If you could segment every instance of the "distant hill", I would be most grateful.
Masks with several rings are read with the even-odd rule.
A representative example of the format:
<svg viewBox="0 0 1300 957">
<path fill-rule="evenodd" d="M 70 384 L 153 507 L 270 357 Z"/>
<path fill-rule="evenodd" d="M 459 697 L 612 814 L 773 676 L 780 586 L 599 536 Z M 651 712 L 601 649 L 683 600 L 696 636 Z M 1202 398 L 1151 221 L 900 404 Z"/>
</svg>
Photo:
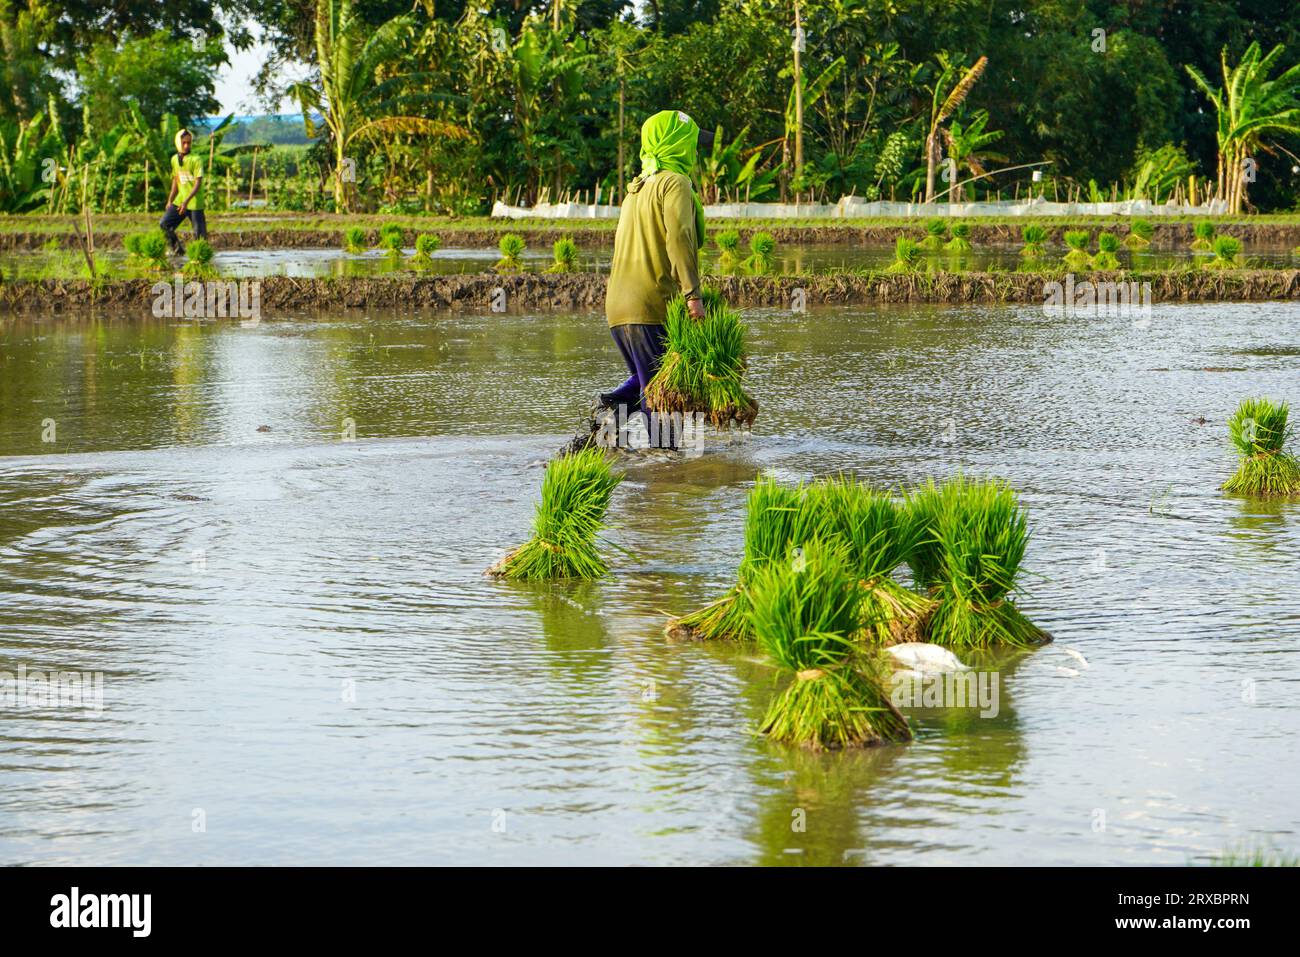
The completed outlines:
<svg viewBox="0 0 1300 957">
<path fill-rule="evenodd" d="M 237 116 L 226 133 L 223 142 L 227 145 L 259 143 L 270 145 L 303 145 L 310 142 L 306 135 L 301 113 L 288 114 L 272 114 Z M 211 128 L 218 124 L 224 117 L 206 117 L 201 125 Z"/>
</svg>

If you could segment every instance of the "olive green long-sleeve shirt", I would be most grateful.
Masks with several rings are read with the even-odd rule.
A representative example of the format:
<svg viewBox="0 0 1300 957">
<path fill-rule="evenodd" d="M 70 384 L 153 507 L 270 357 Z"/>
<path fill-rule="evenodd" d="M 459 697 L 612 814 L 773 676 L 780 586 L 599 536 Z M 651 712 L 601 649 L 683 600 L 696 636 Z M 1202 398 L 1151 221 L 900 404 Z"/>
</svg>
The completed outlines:
<svg viewBox="0 0 1300 957">
<path fill-rule="evenodd" d="M 606 315 L 610 327 L 628 324 L 664 324 L 668 301 L 680 292 L 688 299 L 700 297 L 697 227 L 691 182 L 686 176 L 671 171 L 661 170 L 632 185 L 621 209 L 606 296 Z"/>
</svg>

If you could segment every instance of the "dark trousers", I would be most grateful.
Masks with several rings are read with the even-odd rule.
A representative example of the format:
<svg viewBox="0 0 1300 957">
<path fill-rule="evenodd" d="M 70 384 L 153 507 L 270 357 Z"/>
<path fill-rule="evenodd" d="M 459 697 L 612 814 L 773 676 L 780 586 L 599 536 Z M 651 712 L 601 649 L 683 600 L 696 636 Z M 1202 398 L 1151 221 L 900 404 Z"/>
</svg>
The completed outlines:
<svg viewBox="0 0 1300 957">
<path fill-rule="evenodd" d="M 190 219 L 195 238 L 206 239 L 207 235 L 204 211 L 188 209 L 182 215 L 175 204 L 169 204 L 159 224 L 173 250 L 177 249 L 180 245 L 176 232 L 177 227 L 186 219 Z"/>
<path fill-rule="evenodd" d="M 643 391 L 658 370 L 666 348 L 666 327 L 658 324 L 627 324 L 611 327 L 611 334 L 631 374 L 620 386 L 604 396 L 608 404 L 616 408 L 621 404 L 627 405 L 629 414 L 639 407 L 649 416 L 649 410 L 645 407 Z"/>
</svg>

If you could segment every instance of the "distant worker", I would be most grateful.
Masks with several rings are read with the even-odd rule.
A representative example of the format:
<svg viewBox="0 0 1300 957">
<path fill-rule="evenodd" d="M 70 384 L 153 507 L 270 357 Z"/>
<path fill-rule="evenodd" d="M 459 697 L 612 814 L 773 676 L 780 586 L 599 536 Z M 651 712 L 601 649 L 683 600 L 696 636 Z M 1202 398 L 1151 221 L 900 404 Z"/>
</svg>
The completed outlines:
<svg viewBox="0 0 1300 957">
<path fill-rule="evenodd" d="M 658 369 L 665 350 L 667 303 L 680 292 L 692 317 L 704 318 L 698 257 L 705 240 L 703 208 L 691 181 L 699 147 L 710 149 L 715 134 L 701 130 L 686 113 L 667 109 L 648 118 L 641 127 L 641 173 L 628 186 L 618 221 L 605 305 L 612 336 L 631 374 L 627 380 L 610 392 L 597 395 L 597 410 L 626 406 L 629 417 L 640 408 L 649 416 L 643 397 L 643 391 Z"/>
<path fill-rule="evenodd" d="M 187 129 L 181 129 L 176 133 L 175 142 L 177 153 L 171 157 L 172 178 L 165 211 L 160 223 L 173 254 L 184 255 L 184 249 L 176 233 L 177 227 L 186 219 L 190 220 L 195 238 L 206 239 L 207 235 L 202 196 L 203 176 L 203 164 L 201 158 L 191 153 L 192 135 Z M 179 195 L 180 203 L 175 203 Z"/>
</svg>

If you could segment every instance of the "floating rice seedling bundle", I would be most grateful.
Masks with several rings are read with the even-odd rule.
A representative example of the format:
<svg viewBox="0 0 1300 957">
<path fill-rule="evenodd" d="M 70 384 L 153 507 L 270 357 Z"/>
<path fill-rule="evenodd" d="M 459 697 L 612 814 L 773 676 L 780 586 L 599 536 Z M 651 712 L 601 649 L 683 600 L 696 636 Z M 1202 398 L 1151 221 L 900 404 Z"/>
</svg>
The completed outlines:
<svg viewBox="0 0 1300 957">
<path fill-rule="evenodd" d="M 498 245 L 501 256 L 495 267 L 498 272 L 517 271 L 521 268 L 522 262 L 521 257 L 526 247 L 524 239 L 517 234 L 507 233 L 500 238 Z"/>
<path fill-rule="evenodd" d="M 168 264 L 167 259 L 168 243 L 165 235 L 160 228 L 148 231 L 129 234 L 124 238 L 124 245 L 134 265 L 141 266 L 152 269 L 166 269 Z"/>
<path fill-rule="evenodd" d="M 925 224 L 926 235 L 919 244 L 923 249 L 936 250 L 943 248 L 947 235 L 947 222 L 941 218 L 929 219 Z"/>
<path fill-rule="evenodd" d="M 1024 245 L 1020 254 L 1025 257 L 1039 257 L 1043 255 L 1044 250 L 1043 246 L 1047 238 L 1047 231 L 1045 227 L 1039 224 L 1030 224 L 1023 227 L 1022 234 Z"/>
<path fill-rule="evenodd" d="M 947 250 L 959 252 L 964 251 L 968 251 L 972 248 L 969 239 L 970 230 L 971 228 L 969 224 L 959 222 L 954 224 L 951 229 L 953 238 L 943 247 Z"/>
<path fill-rule="evenodd" d="M 488 569 L 488 575 L 513 580 L 535 580 L 568 578 L 589 579 L 601 577 L 608 570 L 598 548 L 597 537 L 604 527 L 604 517 L 613 491 L 623 477 L 612 473 L 604 451 L 597 448 L 588 449 L 556 458 L 548 464 L 542 483 L 541 500 L 536 509 L 533 538 Z"/>
<path fill-rule="evenodd" d="M 1207 268 L 1222 269 L 1237 268 L 1240 264 L 1237 258 L 1241 249 L 1241 242 L 1237 238 L 1226 235 L 1219 235 L 1214 237 L 1212 245 L 1214 256 L 1203 265 Z"/>
<path fill-rule="evenodd" d="M 1116 254 L 1120 247 L 1120 239 L 1110 232 L 1101 232 L 1098 236 L 1098 243 L 1099 251 L 1092 259 L 1093 268 L 1099 270 L 1113 270 L 1121 268 Z"/>
<path fill-rule="evenodd" d="M 776 242 L 774 238 L 770 233 L 760 231 L 755 233 L 751 236 L 749 245 L 751 254 L 743 263 L 745 269 L 754 274 L 762 274 L 767 272 L 771 269 Z"/>
<path fill-rule="evenodd" d="M 908 495 L 907 520 L 914 525 L 917 544 L 909 558 L 915 581 L 938 603 L 928 623 L 928 641 L 955 648 L 985 647 L 998 644 L 1028 646 L 1050 641 L 1051 637 L 1023 616 L 1011 598 L 1029 536 L 1025 513 L 1020 507 L 1015 493 L 1005 482 L 969 480 L 960 476 L 937 487 L 932 480 Z"/>
<path fill-rule="evenodd" d="M 735 229 L 725 229 L 715 235 L 714 240 L 719 250 L 718 267 L 721 272 L 726 273 L 735 269 L 740 262 L 740 233 Z"/>
<path fill-rule="evenodd" d="M 1194 226 L 1194 238 L 1190 249 L 1204 251 L 1212 250 L 1215 231 L 1213 223 L 1206 221 L 1198 221 Z"/>
<path fill-rule="evenodd" d="M 1069 250 L 1064 257 L 1064 263 L 1072 268 L 1085 268 L 1091 264 L 1091 257 L 1087 251 L 1091 236 L 1087 230 L 1069 230 L 1062 235 Z"/>
<path fill-rule="evenodd" d="M 403 229 L 396 224 L 389 223 L 381 226 L 379 234 L 379 246 L 391 255 L 400 255 L 403 248 Z"/>
<path fill-rule="evenodd" d="M 578 246 L 572 239 L 565 237 L 556 240 L 553 245 L 553 262 L 547 271 L 554 273 L 562 273 L 572 272 L 576 267 L 578 259 Z"/>
<path fill-rule="evenodd" d="M 819 525 L 827 535 L 845 544 L 850 561 L 858 577 L 861 591 L 859 611 L 860 637 L 885 645 L 923 640 L 924 625 L 935 605 L 934 601 L 905 587 L 892 577 L 893 570 L 904 563 L 917 546 L 920 530 L 914 523 L 905 520 L 903 512 L 888 493 L 875 490 L 848 477 L 838 476 L 813 482 L 806 490 L 806 506 L 812 514 L 820 516 Z"/>
<path fill-rule="evenodd" d="M 875 649 L 865 649 L 851 637 L 858 624 L 859 582 L 841 543 L 834 545 L 813 538 L 783 560 L 754 571 L 748 620 L 761 646 L 778 667 L 792 676 L 792 682 L 772 701 L 761 724 L 762 732 L 775 740 L 819 750 L 857 747 L 912 738 L 906 720 L 891 703 L 884 670 Z"/>
<path fill-rule="evenodd" d="M 432 254 L 440 248 L 441 240 L 436 234 L 418 234 L 415 241 L 415 253 L 411 260 L 415 266 L 423 268 L 433 265 Z"/>
<path fill-rule="evenodd" d="M 703 413 L 716 426 L 723 426 L 734 420 L 744 425 L 752 423 L 758 412 L 757 402 L 745 392 L 744 381 L 746 367 L 745 330 L 738 313 L 728 307 L 714 289 L 704 288 L 705 317 L 697 320 L 690 316 L 684 301 L 679 296 L 669 303 L 666 320 L 666 348 L 659 370 L 646 387 L 644 395 L 648 408 L 661 413 Z"/>
<path fill-rule="evenodd" d="M 669 637 L 678 640 L 745 640 L 753 637 L 748 617 L 749 581 L 754 572 L 784 558 L 790 547 L 800 545 L 817 534 L 822 519 L 808 508 L 804 487 L 783 485 L 774 478 L 760 475 L 748 496 L 744 540 L 744 550 L 737 574 L 737 582 L 722 597 L 687 615 L 671 620 L 664 631 Z"/>
<path fill-rule="evenodd" d="M 1154 234 L 1154 226 L 1147 220 L 1133 220 L 1130 225 L 1130 233 L 1124 238 L 1125 245 L 1132 249 L 1148 247 Z"/>
<path fill-rule="evenodd" d="M 886 272 L 894 273 L 911 272 L 917 268 L 922 252 L 921 245 L 914 240 L 904 237 L 897 237 L 895 247 L 895 260 L 886 268 Z"/>
<path fill-rule="evenodd" d="M 353 254 L 362 253 L 366 247 L 366 230 L 361 227 L 354 226 L 346 228 L 343 232 L 343 247 L 345 252 Z"/>
<path fill-rule="evenodd" d="M 1265 398 L 1243 400 L 1229 422 L 1230 437 L 1239 455 L 1239 468 L 1221 487 L 1226 491 L 1264 497 L 1300 494 L 1300 462 L 1283 449 L 1290 436 L 1288 422 L 1289 408 L 1287 402 L 1277 403 Z"/>
<path fill-rule="evenodd" d="M 210 243 L 205 239 L 197 238 L 190 241 L 186 247 L 187 260 L 182 271 L 186 277 L 196 279 L 207 279 L 216 275 L 216 270 L 212 265 L 214 250 Z"/>
</svg>

